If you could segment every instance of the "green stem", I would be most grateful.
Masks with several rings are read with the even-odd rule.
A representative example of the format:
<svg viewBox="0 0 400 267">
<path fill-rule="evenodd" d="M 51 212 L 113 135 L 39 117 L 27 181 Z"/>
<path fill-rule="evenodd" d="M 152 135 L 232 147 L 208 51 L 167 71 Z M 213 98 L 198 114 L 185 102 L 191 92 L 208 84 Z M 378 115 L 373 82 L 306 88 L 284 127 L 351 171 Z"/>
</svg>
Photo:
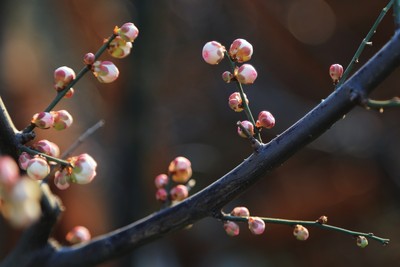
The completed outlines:
<svg viewBox="0 0 400 267">
<path fill-rule="evenodd" d="M 58 92 L 56 96 L 44 111 L 45 112 L 49 112 L 56 106 L 69 90 L 71 88 L 91 69 L 91 65 L 85 65 L 76 76 L 76 78 L 69 83 L 62 91 Z M 100 56 L 107 48 L 112 40 L 117 36 L 116 34 L 112 34 L 108 39 L 98 50 L 95 54 L 95 60 L 97 60 Z M 36 126 L 37 125 L 31 123 L 30 125 L 26 127 L 23 131 L 23 133 L 28 133 L 32 131 Z"/>
<path fill-rule="evenodd" d="M 394 3 L 394 22 L 396 30 L 399 30 L 400 28 L 400 0 L 395 0 Z"/>
<path fill-rule="evenodd" d="M 386 100 L 379 100 L 367 99 L 366 104 L 365 102 L 366 107 L 379 110 L 383 110 L 384 108 L 391 107 L 400 107 L 400 98 L 396 97 L 394 97 L 394 98 Z"/>
<path fill-rule="evenodd" d="M 350 235 L 354 237 L 359 236 L 363 236 L 379 242 L 384 245 L 386 245 L 389 243 L 390 239 L 383 238 L 376 236 L 372 233 L 367 233 L 355 231 L 350 230 L 331 225 L 321 223 L 317 221 L 290 220 L 274 218 L 260 217 L 265 223 L 275 224 L 279 224 L 292 226 L 299 225 L 315 227 L 324 229 L 339 232 Z M 242 217 L 226 215 L 223 215 L 221 219 L 223 220 L 241 222 L 248 222 L 248 217 Z"/>
<path fill-rule="evenodd" d="M 257 129 L 255 125 L 256 125 L 255 121 L 249 106 L 246 100 L 248 99 L 245 96 L 244 91 L 242 85 L 239 81 L 235 80 L 236 84 L 242 100 L 242 105 L 248 120 L 254 125 L 255 129 L 255 134 L 257 137 L 258 141 L 262 142 L 261 136 L 258 129 Z M 236 65 L 234 61 L 232 60 L 227 51 L 225 51 L 225 55 L 229 60 L 231 68 L 232 73 L 235 73 Z"/>
<path fill-rule="evenodd" d="M 345 70 L 341 78 L 337 84 L 336 84 L 335 88 L 339 88 L 347 78 L 352 70 L 354 66 L 355 63 L 358 62 L 359 57 L 363 51 L 366 45 L 371 45 L 370 40 L 372 37 L 381 21 L 393 4 L 393 0 L 391 0 L 382 10 L 378 17 L 366 36 L 363 40 L 358 48 L 349 64 Z"/>
<path fill-rule="evenodd" d="M 69 162 L 55 157 L 53 157 L 38 151 L 22 145 L 20 147 L 19 145 L 19 150 L 23 152 L 26 152 L 31 155 L 38 155 L 43 157 L 50 161 L 53 161 L 64 166 L 74 167 Z"/>
</svg>

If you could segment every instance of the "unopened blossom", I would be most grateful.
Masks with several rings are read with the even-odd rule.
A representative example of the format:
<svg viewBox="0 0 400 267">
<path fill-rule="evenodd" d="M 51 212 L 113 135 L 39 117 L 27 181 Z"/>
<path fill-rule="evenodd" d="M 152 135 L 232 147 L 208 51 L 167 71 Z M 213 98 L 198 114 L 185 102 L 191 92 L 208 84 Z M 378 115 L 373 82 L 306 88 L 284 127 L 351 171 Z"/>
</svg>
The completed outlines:
<svg viewBox="0 0 400 267">
<path fill-rule="evenodd" d="M 176 201 L 181 201 L 187 198 L 189 194 L 188 191 L 187 187 L 185 185 L 179 184 L 172 188 L 170 191 L 171 200 Z"/>
<path fill-rule="evenodd" d="M 165 202 L 166 201 L 168 197 L 168 193 L 166 189 L 164 188 L 158 188 L 156 191 L 156 192 L 155 196 L 157 200 L 161 202 Z"/>
<path fill-rule="evenodd" d="M 238 39 L 234 40 L 230 47 L 229 52 L 229 54 L 232 59 L 233 60 L 239 62 L 237 63 L 242 63 L 247 61 L 250 60 L 253 53 L 253 47 L 249 42 L 244 39 Z"/>
<path fill-rule="evenodd" d="M 239 225 L 236 223 L 231 221 L 227 221 L 226 223 L 225 221 L 223 225 L 224 229 L 229 236 L 235 236 L 239 235 L 240 231 Z"/>
<path fill-rule="evenodd" d="M 172 160 L 168 168 L 169 174 L 170 174 L 173 181 L 177 183 L 185 183 L 191 178 L 192 174 L 191 162 L 186 158 L 181 156 L 178 156 L 180 157 L 176 157 L 173 161 Z"/>
<path fill-rule="evenodd" d="M 57 68 L 54 73 L 54 88 L 58 91 L 60 91 L 64 89 L 70 82 L 76 78 L 76 74 L 75 74 L 74 70 L 66 66 L 62 66 L 62 67 Z"/>
<path fill-rule="evenodd" d="M 61 110 L 57 111 L 51 111 L 52 116 L 53 114 L 54 120 L 53 128 L 57 130 L 63 130 L 68 128 L 72 125 L 73 121 L 73 118 L 68 111 L 64 110 Z"/>
<path fill-rule="evenodd" d="M 226 51 L 225 47 L 218 42 L 216 41 L 210 41 L 205 44 L 202 51 L 202 56 L 205 61 L 209 64 L 214 65 L 218 64 L 224 57 L 225 51 Z"/>
<path fill-rule="evenodd" d="M 162 188 L 166 186 L 168 184 L 169 180 L 168 175 L 164 174 L 160 174 L 156 176 L 154 181 L 156 188 Z"/>
<path fill-rule="evenodd" d="M 250 84 L 254 83 L 254 82 L 257 77 L 257 72 L 253 66 L 249 64 L 243 64 L 242 66 L 238 68 L 236 75 L 236 78 L 240 83 L 245 84 Z"/>
<path fill-rule="evenodd" d="M 22 170 L 26 170 L 28 166 L 29 160 L 31 160 L 33 157 L 29 154 L 26 152 L 22 152 L 19 157 L 18 159 L 18 163 L 19 165 Z"/>
<path fill-rule="evenodd" d="M 236 207 L 232 210 L 230 214 L 233 216 L 246 217 L 250 216 L 250 213 L 247 207 L 245 207 L 239 206 L 241 207 Z"/>
<path fill-rule="evenodd" d="M 43 129 L 47 129 L 53 126 L 54 122 L 54 118 L 52 114 L 49 112 L 41 112 L 33 115 L 31 122 L 32 123 L 39 128 Z"/>
<path fill-rule="evenodd" d="M 339 81 L 343 74 L 343 69 L 342 65 L 338 64 L 332 64 L 329 69 L 329 73 L 331 78 L 335 85 L 338 81 Z"/>
<path fill-rule="evenodd" d="M 240 112 L 243 111 L 243 104 L 241 96 L 239 92 L 234 92 L 229 96 L 228 103 L 229 107 L 236 112 Z M 248 104 L 249 102 L 245 94 L 244 95 L 246 99 L 246 103 Z"/>
<path fill-rule="evenodd" d="M 258 116 L 258 120 L 256 122 L 256 127 L 262 127 L 267 129 L 271 129 L 275 124 L 275 119 L 273 115 L 268 111 L 261 111 Z"/>
<path fill-rule="evenodd" d="M 119 35 L 122 39 L 128 42 L 133 42 L 137 37 L 139 33 L 139 31 L 138 29 L 133 23 L 129 22 L 124 24 L 119 28 L 117 26 L 114 30 L 114 33 Z"/>
<path fill-rule="evenodd" d="M 19 169 L 17 164 L 13 158 L 7 155 L 3 156 L 0 156 L 0 195 L 1 193 L 1 188 L 5 188 L 7 190 L 11 189 L 18 180 L 19 178 Z"/>
<path fill-rule="evenodd" d="M 98 80 L 102 83 L 110 83 L 114 81 L 118 78 L 119 74 L 119 70 L 118 69 L 112 62 L 108 61 L 97 61 L 93 63 L 92 67 L 93 73 Z"/>
<path fill-rule="evenodd" d="M 60 150 L 57 144 L 54 143 L 45 139 L 43 139 L 33 144 L 32 147 L 36 150 L 47 155 L 54 157 L 59 157 L 60 155 Z"/>
<path fill-rule="evenodd" d="M 49 165 L 45 159 L 40 157 L 35 157 L 30 160 L 29 159 L 28 165 L 26 170 L 29 177 L 33 179 L 40 180 L 44 179 L 50 172 L 50 168 Z"/>
<path fill-rule="evenodd" d="M 232 73 L 228 71 L 226 71 L 222 73 L 222 77 L 223 81 L 227 82 L 225 83 L 230 83 L 233 77 L 234 77 Z"/>
<path fill-rule="evenodd" d="M 254 134 L 254 126 L 250 121 L 244 120 L 246 121 L 241 121 L 241 125 L 248 131 L 251 136 L 255 135 Z M 241 127 L 239 127 L 238 126 L 237 131 L 239 135 L 240 136 L 244 138 L 248 138 L 246 134 L 242 131 Z"/>
<path fill-rule="evenodd" d="M 84 56 L 83 60 L 86 65 L 92 65 L 95 61 L 95 55 L 92 53 L 86 53 Z"/>
<path fill-rule="evenodd" d="M 72 98 L 72 96 L 73 96 L 75 92 L 73 88 L 70 88 L 66 93 L 64 96 L 66 98 Z"/>
<path fill-rule="evenodd" d="M 63 170 L 56 171 L 56 172 L 54 176 L 54 183 L 58 189 L 63 190 L 67 189 L 70 185 L 70 182 L 71 176 L 68 168 L 64 168 Z"/>
<path fill-rule="evenodd" d="M 107 49 L 111 56 L 117 58 L 124 58 L 130 54 L 132 46 L 132 43 L 124 40 L 122 37 L 118 36 L 112 40 L 109 45 Z"/>
<path fill-rule="evenodd" d="M 296 238 L 298 240 L 303 241 L 307 240 L 309 236 L 309 232 L 308 229 L 301 225 L 295 225 L 293 232 L 293 234 Z"/>
<path fill-rule="evenodd" d="M 91 235 L 89 231 L 86 227 L 80 226 L 75 226 L 72 230 L 67 233 L 66 238 L 67 241 L 72 244 L 76 244 L 89 241 L 91 239 Z"/>
<path fill-rule="evenodd" d="M 72 182 L 80 184 L 85 184 L 90 183 L 93 179 L 95 177 L 96 173 L 97 162 L 89 155 L 85 153 L 75 157 L 73 157 L 67 160 L 73 165 L 70 178 Z"/>
<path fill-rule="evenodd" d="M 357 236 L 356 241 L 357 246 L 362 247 L 360 248 L 365 248 L 368 244 L 368 239 L 364 236 Z"/>
<path fill-rule="evenodd" d="M 248 220 L 248 225 L 249 229 L 253 234 L 258 235 L 262 234 L 264 232 L 265 228 L 265 223 L 261 218 L 257 217 L 249 217 Z"/>
</svg>

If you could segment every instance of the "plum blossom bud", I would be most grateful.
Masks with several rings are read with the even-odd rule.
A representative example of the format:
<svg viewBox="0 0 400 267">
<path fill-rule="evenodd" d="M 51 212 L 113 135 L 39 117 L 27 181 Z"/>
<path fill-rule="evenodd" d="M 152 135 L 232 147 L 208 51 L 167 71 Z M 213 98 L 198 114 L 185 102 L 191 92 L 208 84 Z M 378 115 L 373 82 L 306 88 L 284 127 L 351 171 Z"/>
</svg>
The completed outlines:
<svg viewBox="0 0 400 267">
<path fill-rule="evenodd" d="M 243 84 L 250 84 L 254 83 L 254 82 L 257 77 L 257 72 L 253 66 L 249 64 L 243 64 L 237 71 L 236 77 L 239 82 Z"/>
<path fill-rule="evenodd" d="M 76 78 L 75 72 L 70 68 L 66 66 L 62 66 L 62 67 L 57 68 L 54 73 L 54 88 L 58 91 L 60 91 L 64 89 L 70 82 Z"/>
<path fill-rule="evenodd" d="M 343 72 L 343 67 L 339 64 L 332 64 L 329 69 L 329 73 L 335 85 L 338 82 L 342 76 Z"/>
<path fill-rule="evenodd" d="M 368 244 L 368 239 L 364 236 L 357 236 L 356 240 L 357 244 L 357 246 L 362 247 L 360 248 L 365 248 Z"/>
<path fill-rule="evenodd" d="M 49 165 L 45 159 L 40 157 L 35 157 L 30 160 L 29 159 L 28 165 L 26 170 L 29 177 L 33 179 L 40 180 L 44 179 L 50 172 L 50 168 Z"/>
<path fill-rule="evenodd" d="M 261 111 L 258 116 L 258 119 L 256 123 L 256 127 L 263 127 L 267 129 L 271 129 L 275 124 L 275 119 L 271 113 L 267 111 Z"/>
<path fill-rule="evenodd" d="M 86 227 L 80 226 L 75 226 L 72 230 L 67 233 L 66 238 L 67 241 L 72 244 L 76 244 L 89 241 L 91 239 L 91 235 L 89 231 Z"/>
<path fill-rule="evenodd" d="M 38 151 L 47 155 L 54 157 L 59 157 L 60 153 L 60 150 L 58 146 L 54 143 L 44 139 L 33 144 L 32 147 Z"/>
<path fill-rule="evenodd" d="M 119 36 L 116 37 L 116 38 L 111 41 L 108 47 L 108 51 L 112 57 L 119 58 L 123 58 L 129 55 L 132 47 L 132 43 L 126 41 Z"/>
<path fill-rule="evenodd" d="M 307 240 L 309 236 L 309 232 L 308 229 L 301 225 L 295 225 L 293 232 L 293 234 L 296 238 L 298 240 L 303 241 Z"/>
<path fill-rule="evenodd" d="M 31 122 L 39 128 L 43 129 L 47 129 L 53 126 L 54 122 L 54 119 L 52 114 L 48 112 L 41 112 L 33 115 Z"/>
<path fill-rule="evenodd" d="M 54 120 L 53 128 L 57 130 L 63 130 L 68 128 L 72 125 L 73 121 L 73 118 L 68 111 L 64 110 L 61 110 L 57 111 L 51 111 L 52 116 L 53 114 Z"/>
<path fill-rule="evenodd" d="M 250 216 L 250 213 L 247 207 L 235 207 L 231 212 L 230 214 L 233 216 L 246 217 Z"/>
<path fill-rule="evenodd" d="M 121 28 L 116 27 L 114 30 L 114 33 L 119 35 L 122 39 L 128 42 L 133 42 L 137 37 L 139 33 L 139 31 L 138 29 L 133 23 L 129 22 L 122 25 Z"/>
<path fill-rule="evenodd" d="M 163 188 L 168 184 L 169 180 L 168 176 L 165 174 L 160 174 L 156 176 L 154 181 L 155 183 L 156 188 Z"/>
<path fill-rule="evenodd" d="M 70 176 L 69 172 L 67 168 L 65 168 L 65 169 L 57 171 L 55 174 L 54 179 L 54 183 L 58 189 L 63 190 L 67 189 L 70 185 Z"/>
<path fill-rule="evenodd" d="M 72 98 L 72 96 L 73 96 L 75 91 L 74 90 L 73 88 L 70 88 L 66 93 L 64 96 L 66 98 Z"/>
<path fill-rule="evenodd" d="M 244 128 L 247 129 L 247 130 L 250 134 L 252 137 L 254 134 L 254 126 L 250 121 L 244 120 L 246 121 L 242 121 L 241 123 Z M 237 130 L 237 131 L 239 135 L 240 136 L 244 138 L 247 138 L 247 136 L 242 130 L 239 126 Z"/>
<path fill-rule="evenodd" d="M 239 92 L 235 92 L 230 95 L 228 101 L 229 107 L 236 112 L 240 112 L 243 111 L 242 100 L 241 96 Z M 248 104 L 249 102 L 245 94 L 244 95 L 246 99 L 246 103 Z"/>
<path fill-rule="evenodd" d="M 22 152 L 19 157 L 18 160 L 19 165 L 22 170 L 26 170 L 28 166 L 29 161 L 33 158 L 31 155 L 26 152 Z"/>
<path fill-rule="evenodd" d="M 205 44 L 202 51 L 202 56 L 205 61 L 209 64 L 214 65 L 218 64 L 224 57 L 224 54 L 226 50 L 224 46 L 223 46 L 218 42 L 214 41 L 210 41 Z"/>
<path fill-rule="evenodd" d="M 19 179 L 19 169 L 17 164 L 13 158 L 9 156 L 0 156 L 0 192 L 3 187 L 7 190 L 11 189 Z"/>
<path fill-rule="evenodd" d="M 165 188 L 158 188 L 155 195 L 156 199 L 161 202 L 165 202 L 166 201 L 168 197 L 168 193 Z"/>
<path fill-rule="evenodd" d="M 118 69 L 112 62 L 108 61 L 97 61 L 93 63 L 93 72 L 96 78 L 102 83 L 110 83 L 114 81 L 118 78 L 119 74 L 119 70 Z"/>
<path fill-rule="evenodd" d="M 264 232 L 265 228 L 265 224 L 264 222 L 261 218 L 257 217 L 249 217 L 248 220 L 248 225 L 249 229 L 253 234 L 258 235 L 262 234 Z"/>
<path fill-rule="evenodd" d="M 226 72 L 223 72 L 222 77 L 223 81 L 227 82 L 225 83 L 230 83 L 233 77 L 234 77 L 232 73 L 228 71 L 224 71 Z"/>
<path fill-rule="evenodd" d="M 87 53 L 84 55 L 83 62 L 87 65 L 92 65 L 95 61 L 95 55 L 92 53 Z"/>
<path fill-rule="evenodd" d="M 176 201 L 181 201 L 187 198 L 189 194 L 187 187 L 184 185 L 180 184 L 174 187 L 170 190 L 171 200 Z"/>
<path fill-rule="evenodd" d="M 96 170 L 97 164 L 95 160 L 89 155 L 85 153 L 75 157 L 73 157 L 68 160 L 73 166 L 71 174 L 71 182 L 77 183 L 80 184 L 86 184 L 91 182 L 95 176 L 96 174 Z"/>
<path fill-rule="evenodd" d="M 239 235 L 240 231 L 239 225 L 236 223 L 231 221 L 227 221 L 226 223 L 225 221 L 223 225 L 224 229 L 229 236 L 235 236 Z"/>
<path fill-rule="evenodd" d="M 239 62 L 237 63 L 242 63 L 247 61 L 250 60 L 253 53 L 253 46 L 247 41 L 243 39 L 237 39 L 235 40 L 234 40 L 230 47 L 229 52 L 230 57 L 235 61 Z"/>
<path fill-rule="evenodd" d="M 173 161 L 172 160 L 168 168 L 169 174 L 173 175 L 172 176 L 172 180 L 177 183 L 185 183 L 191 178 L 192 174 L 191 162 L 186 158 L 185 157 L 179 156 L 180 157 L 176 157 Z"/>
</svg>

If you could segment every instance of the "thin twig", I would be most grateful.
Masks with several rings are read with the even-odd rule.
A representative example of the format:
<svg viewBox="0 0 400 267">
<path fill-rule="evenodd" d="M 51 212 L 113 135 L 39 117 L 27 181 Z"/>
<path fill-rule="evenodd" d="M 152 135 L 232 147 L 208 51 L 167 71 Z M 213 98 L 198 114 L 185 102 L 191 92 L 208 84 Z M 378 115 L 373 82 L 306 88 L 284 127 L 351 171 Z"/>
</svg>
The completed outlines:
<svg viewBox="0 0 400 267">
<path fill-rule="evenodd" d="M 394 0 L 394 8 L 393 6 L 394 13 L 393 11 L 394 15 L 394 19 L 395 29 L 398 30 L 400 29 L 400 0 Z"/>
<path fill-rule="evenodd" d="M 383 112 L 384 108 L 396 107 L 400 107 L 400 98 L 398 97 L 393 97 L 392 99 L 384 100 L 379 100 L 367 99 L 364 104 L 366 108 L 368 108 L 378 110 L 381 112 Z"/>
<path fill-rule="evenodd" d="M 45 158 L 49 161 L 53 161 L 64 166 L 72 167 L 71 163 L 56 157 L 50 156 L 46 154 L 30 148 L 23 145 L 20 145 L 19 148 L 20 151 L 26 152 L 31 155 L 37 155 Z"/>
</svg>

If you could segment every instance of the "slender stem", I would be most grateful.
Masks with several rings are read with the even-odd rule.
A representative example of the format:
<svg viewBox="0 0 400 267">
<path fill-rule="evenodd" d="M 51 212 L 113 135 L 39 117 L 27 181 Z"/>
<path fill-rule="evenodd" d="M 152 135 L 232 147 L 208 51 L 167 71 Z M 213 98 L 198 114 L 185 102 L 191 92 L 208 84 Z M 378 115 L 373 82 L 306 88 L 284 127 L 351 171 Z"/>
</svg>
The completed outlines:
<svg viewBox="0 0 400 267">
<path fill-rule="evenodd" d="M 44 111 L 49 112 L 56 106 L 69 90 L 71 88 L 92 68 L 88 65 L 85 65 L 76 76 L 76 78 L 69 83 L 62 91 L 58 92 L 54 99 L 52 101 Z M 116 34 L 112 34 L 103 44 L 98 50 L 95 54 L 95 60 L 97 60 L 100 56 L 107 48 L 112 40 L 117 36 Z M 28 125 L 23 131 L 23 133 L 27 133 L 32 131 L 36 126 L 33 124 Z"/>
<path fill-rule="evenodd" d="M 400 107 L 400 98 L 398 97 L 393 97 L 392 99 L 384 100 L 379 100 L 367 99 L 365 105 L 368 108 L 376 109 L 382 111 L 383 111 L 384 108 L 391 107 Z"/>
<path fill-rule="evenodd" d="M 399 30 L 400 28 L 400 0 L 395 0 L 394 3 L 394 22 L 396 30 Z"/>
<path fill-rule="evenodd" d="M 367 233 L 349 230 L 344 228 L 339 227 L 327 224 L 323 224 L 317 221 L 290 220 L 286 219 L 273 218 L 263 217 L 258 217 L 267 223 L 274 224 L 288 225 L 291 226 L 299 225 L 315 227 L 324 229 L 339 232 L 356 237 L 357 236 L 363 236 L 379 242 L 384 245 L 386 245 L 389 243 L 390 239 L 383 238 L 376 236 L 372 233 Z M 235 216 L 225 215 L 220 219 L 228 221 L 243 222 L 248 222 L 248 217 L 241 217 Z"/>
<path fill-rule="evenodd" d="M 393 4 L 393 0 L 391 0 L 382 10 L 378 17 L 371 28 L 366 36 L 362 41 L 349 64 L 345 70 L 341 78 L 337 84 L 336 84 L 335 88 L 339 88 L 347 78 L 352 70 L 354 66 L 354 64 L 358 62 L 359 57 L 363 51 L 366 45 L 371 45 L 371 44 L 370 40 L 376 31 L 377 28 L 381 21 Z"/>
<path fill-rule="evenodd" d="M 31 155 L 38 155 L 46 158 L 47 160 L 52 161 L 53 161 L 64 166 L 74 167 L 70 163 L 64 160 L 54 157 L 48 155 L 33 149 L 29 148 L 25 146 L 21 145 L 20 147 L 19 145 L 19 150 L 26 152 Z"/>
</svg>

